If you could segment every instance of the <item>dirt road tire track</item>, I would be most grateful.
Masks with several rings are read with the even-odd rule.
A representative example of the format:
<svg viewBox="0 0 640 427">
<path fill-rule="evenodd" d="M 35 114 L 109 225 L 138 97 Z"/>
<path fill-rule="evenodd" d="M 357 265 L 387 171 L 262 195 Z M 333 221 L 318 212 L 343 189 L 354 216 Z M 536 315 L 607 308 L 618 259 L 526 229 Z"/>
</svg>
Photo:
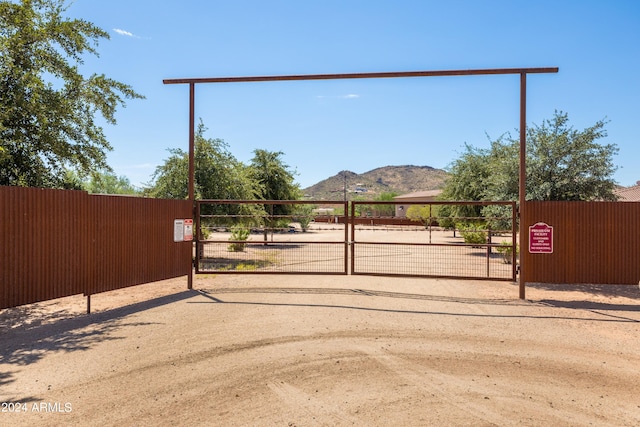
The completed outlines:
<svg viewBox="0 0 640 427">
<path fill-rule="evenodd" d="M 0 401 L 23 401 L 29 404 L 68 402 L 74 409 L 68 413 L 0 413 L 0 425 L 245 425 L 249 426 L 356 425 L 602 425 L 631 426 L 640 424 L 640 402 L 634 392 L 640 383 L 640 312 L 635 294 L 626 288 L 604 295 L 581 288 L 559 291 L 530 288 L 528 301 L 517 300 L 517 286 L 500 282 L 348 277 L 270 276 L 197 277 L 194 291 L 184 292 L 184 282 L 175 280 L 94 297 L 95 315 L 82 316 L 82 300 L 66 299 L 0 314 Z"/>
</svg>

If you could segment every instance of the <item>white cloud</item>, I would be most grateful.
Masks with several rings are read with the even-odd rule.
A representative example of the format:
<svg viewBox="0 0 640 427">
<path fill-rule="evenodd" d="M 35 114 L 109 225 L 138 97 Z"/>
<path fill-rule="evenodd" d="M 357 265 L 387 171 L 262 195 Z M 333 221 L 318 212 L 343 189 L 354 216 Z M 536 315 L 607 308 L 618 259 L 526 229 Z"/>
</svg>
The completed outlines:
<svg viewBox="0 0 640 427">
<path fill-rule="evenodd" d="M 329 98 L 348 99 L 355 99 L 360 97 L 360 95 L 356 94 L 349 94 L 345 95 L 339 95 L 331 96 L 319 95 L 315 97 L 322 99 L 325 98 Z"/>
<path fill-rule="evenodd" d="M 118 34 L 129 37 L 139 38 L 139 37 L 128 31 L 121 29 L 115 28 L 112 30 Z"/>
</svg>

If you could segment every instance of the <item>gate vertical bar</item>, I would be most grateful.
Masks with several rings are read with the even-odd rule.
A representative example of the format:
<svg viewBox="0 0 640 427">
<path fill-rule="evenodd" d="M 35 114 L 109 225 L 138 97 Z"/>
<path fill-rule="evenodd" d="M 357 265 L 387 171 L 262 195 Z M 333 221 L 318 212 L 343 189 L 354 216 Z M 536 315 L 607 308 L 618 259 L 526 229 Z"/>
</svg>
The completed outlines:
<svg viewBox="0 0 640 427">
<path fill-rule="evenodd" d="M 487 237 L 486 242 L 487 240 L 486 257 L 486 276 L 490 278 L 490 268 L 491 248 L 491 230 L 489 226 L 487 232 Z"/>
<path fill-rule="evenodd" d="M 202 230 L 201 221 L 201 203 L 198 201 L 196 201 L 195 214 L 195 219 L 194 223 L 196 228 L 194 234 L 193 232 L 195 243 L 195 249 L 194 264 L 193 268 L 194 268 L 196 274 L 200 273 L 200 259 L 202 258 L 201 251 L 204 251 L 201 241 L 201 228 Z"/>
<path fill-rule="evenodd" d="M 520 250 L 526 250 L 525 245 L 526 234 L 522 229 L 527 225 L 522 223 L 523 213 L 525 209 L 526 197 L 526 72 L 520 73 L 520 150 L 519 183 L 519 204 L 520 226 Z M 525 286 L 523 270 L 526 268 L 521 261 L 525 257 L 521 257 L 520 269 L 519 294 L 519 299 L 525 299 Z"/>
<path fill-rule="evenodd" d="M 511 206 L 512 210 L 512 280 L 515 282 L 517 279 L 517 265 L 516 265 L 518 257 L 518 252 L 517 229 L 517 219 L 516 212 L 517 206 L 515 202 L 512 202 Z"/>
<path fill-rule="evenodd" d="M 344 236 L 345 240 L 345 251 L 344 256 L 345 254 L 344 264 L 345 270 L 345 274 L 349 274 L 349 245 L 350 247 L 349 240 L 349 225 L 351 221 L 349 221 L 348 208 L 348 202 L 345 201 L 343 211 L 344 209 L 344 218 L 345 224 L 344 222 L 345 234 Z"/>
</svg>

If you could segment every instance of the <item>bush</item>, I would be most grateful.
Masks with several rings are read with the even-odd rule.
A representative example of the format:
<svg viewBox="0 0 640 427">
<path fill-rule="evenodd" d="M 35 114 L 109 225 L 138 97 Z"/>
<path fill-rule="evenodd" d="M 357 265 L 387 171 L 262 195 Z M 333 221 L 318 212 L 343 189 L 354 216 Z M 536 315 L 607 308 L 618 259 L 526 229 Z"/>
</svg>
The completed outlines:
<svg viewBox="0 0 640 427">
<path fill-rule="evenodd" d="M 231 234 L 230 241 L 246 241 L 248 238 L 250 233 L 250 229 L 245 227 L 239 226 L 235 226 L 231 228 Z M 228 245 L 228 251 L 233 252 L 239 252 L 244 251 L 245 247 L 246 247 L 246 243 L 235 242 Z"/>
<path fill-rule="evenodd" d="M 487 244 L 487 234 L 484 230 L 484 225 L 464 224 L 457 224 L 456 228 L 460 231 L 465 243 L 472 244 Z"/>
<path fill-rule="evenodd" d="M 496 248 L 497 251 L 502 254 L 503 258 L 503 262 L 506 264 L 512 264 L 512 260 L 513 248 L 512 244 L 509 242 L 503 241 L 500 246 Z M 519 247 L 520 246 L 516 245 L 516 258 L 519 254 Z"/>
</svg>

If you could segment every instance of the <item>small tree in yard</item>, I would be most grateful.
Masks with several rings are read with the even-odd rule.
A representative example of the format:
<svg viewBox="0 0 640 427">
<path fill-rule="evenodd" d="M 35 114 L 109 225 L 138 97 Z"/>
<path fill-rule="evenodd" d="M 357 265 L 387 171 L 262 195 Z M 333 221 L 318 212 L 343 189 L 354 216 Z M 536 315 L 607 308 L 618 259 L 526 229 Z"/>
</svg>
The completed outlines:
<svg viewBox="0 0 640 427">
<path fill-rule="evenodd" d="M 301 194 L 299 186 L 294 182 L 295 172 L 282 160 L 283 152 L 272 152 L 262 149 L 255 149 L 254 156 L 249 167 L 250 176 L 258 184 L 258 198 L 264 200 L 296 200 L 300 198 Z M 271 229 L 285 227 L 290 221 L 284 217 L 292 214 L 294 210 L 294 204 L 264 204 L 264 211 L 273 216 L 265 220 L 264 240 L 267 240 L 267 229 Z"/>
<path fill-rule="evenodd" d="M 398 193 L 390 192 L 385 192 L 387 193 L 382 193 L 377 197 L 373 200 L 378 201 L 389 202 L 389 204 L 382 204 L 372 205 L 374 212 L 374 216 L 386 216 L 390 217 L 395 215 L 395 204 L 392 203 L 397 195 L 398 197 Z"/>
<path fill-rule="evenodd" d="M 294 212 L 294 220 L 299 223 L 304 233 L 308 230 L 310 224 L 314 217 L 313 212 L 314 206 L 306 204 L 302 204 L 298 205 L 295 205 Z"/>
</svg>

